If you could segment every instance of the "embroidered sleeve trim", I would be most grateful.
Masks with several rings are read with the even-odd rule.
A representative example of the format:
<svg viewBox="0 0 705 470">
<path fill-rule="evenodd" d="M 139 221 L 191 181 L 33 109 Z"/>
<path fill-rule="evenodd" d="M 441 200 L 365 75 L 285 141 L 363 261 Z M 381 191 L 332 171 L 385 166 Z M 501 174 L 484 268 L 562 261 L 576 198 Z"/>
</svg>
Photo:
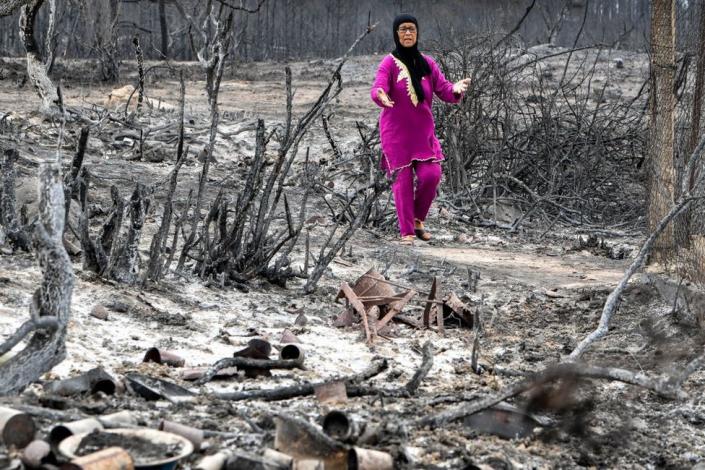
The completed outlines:
<svg viewBox="0 0 705 470">
<path fill-rule="evenodd" d="M 397 78 L 397 82 L 406 79 L 406 83 L 407 93 L 413 105 L 416 106 L 418 105 L 418 98 L 412 83 L 409 71 L 404 63 L 394 56 L 390 54 L 399 70 L 399 73 Z"/>
</svg>

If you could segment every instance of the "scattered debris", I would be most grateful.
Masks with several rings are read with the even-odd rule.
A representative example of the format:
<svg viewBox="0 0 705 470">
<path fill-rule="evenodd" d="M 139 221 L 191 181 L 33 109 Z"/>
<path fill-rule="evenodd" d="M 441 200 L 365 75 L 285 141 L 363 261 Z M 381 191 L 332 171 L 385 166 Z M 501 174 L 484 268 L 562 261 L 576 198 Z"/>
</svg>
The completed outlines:
<svg viewBox="0 0 705 470">
<path fill-rule="evenodd" d="M 453 320 L 451 326 L 472 328 L 473 316 L 471 309 L 460 300 L 455 293 L 450 292 L 440 301 L 440 281 L 435 276 L 425 302 L 423 313 L 420 319 L 403 318 L 400 313 L 415 297 L 420 291 L 390 282 L 372 268 L 361 276 L 352 287 L 345 282 L 342 283 L 336 299 L 345 298 L 348 304 L 345 310 L 338 315 L 333 322 L 335 327 L 344 327 L 353 326 L 355 319 L 354 312 L 356 312 L 362 321 L 367 343 L 371 345 L 377 336 L 386 336 L 391 333 L 389 326 L 391 321 L 395 319 L 416 328 L 420 327 L 429 328 L 435 323 L 439 334 L 444 335 L 447 320 Z M 393 291 L 392 285 L 404 288 L 405 292 L 400 294 Z"/>
<path fill-rule="evenodd" d="M 153 346 L 152 348 L 148 349 L 143 359 L 143 362 L 153 362 L 159 364 L 164 364 L 173 367 L 183 367 L 185 364 L 185 359 L 173 352 L 169 351 L 161 350 Z"/>
<path fill-rule="evenodd" d="M 195 451 L 199 451 L 204 439 L 204 434 L 202 430 L 189 426 L 166 420 L 161 420 L 158 427 L 158 430 L 176 434 L 189 440 L 193 445 Z"/>
<path fill-rule="evenodd" d="M 89 392 L 94 394 L 100 392 L 110 395 L 115 394 L 118 388 L 117 381 L 103 369 L 99 367 L 90 370 L 79 376 L 63 380 L 49 382 L 44 386 L 44 390 L 48 393 L 55 394 L 61 396 L 70 396 Z"/>
<path fill-rule="evenodd" d="M 106 468 L 109 469 L 132 470 L 135 468 L 134 462 L 131 456 L 123 449 L 119 447 L 110 447 L 91 454 L 80 457 L 74 458 L 69 465 L 61 466 L 70 470 L 89 470 Z"/>
<path fill-rule="evenodd" d="M 8 448 L 14 447 L 19 449 L 23 448 L 33 441 L 36 433 L 36 427 L 34 421 L 31 416 L 25 413 L 9 408 L 0 407 L 0 436 L 4 445 Z"/>
<path fill-rule="evenodd" d="M 72 459 L 115 447 L 121 447 L 133 459 L 135 467 L 160 466 L 177 462 L 191 454 L 194 450 L 192 443 L 184 437 L 171 433 L 144 428 L 136 429 L 116 429 L 108 431 L 96 431 L 72 436 L 62 441 L 58 448 L 62 455 Z M 121 468 L 117 466 L 108 468 Z M 113 455 L 121 455 L 119 452 Z"/>
<path fill-rule="evenodd" d="M 320 403 L 329 405 L 347 402 L 348 397 L 345 382 L 341 381 L 336 381 L 332 382 L 327 382 L 314 387 L 314 391 L 317 399 Z"/>
<path fill-rule="evenodd" d="M 141 396 L 147 400 L 154 400 L 165 399 L 173 403 L 188 402 L 195 400 L 196 394 L 171 382 L 135 373 L 130 373 L 125 376 L 130 387 L 134 393 Z"/>
</svg>

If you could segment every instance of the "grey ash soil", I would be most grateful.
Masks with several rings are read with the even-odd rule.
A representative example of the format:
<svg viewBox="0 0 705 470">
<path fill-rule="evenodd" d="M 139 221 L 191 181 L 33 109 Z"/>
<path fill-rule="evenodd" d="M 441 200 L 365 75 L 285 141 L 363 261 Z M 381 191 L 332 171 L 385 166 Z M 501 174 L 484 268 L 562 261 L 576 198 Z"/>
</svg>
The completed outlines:
<svg viewBox="0 0 705 470">
<path fill-rule="evenodd" d="M 256 279 L 246 292 L 208 287 L 194 277 L 169 277 L 157 287 L 144 290 L 102 281 L 81 271 L 80 258 L 74 258 L 76 276 L 66 360 L 43 379 L 65 378 L 99 365 L 119 376 L 132 370 L 174 381 L 201 394 L 195 403 L 147 402 L 131 394 L 62 400 L 63 413 L 99 414 L 128 409 L 138 411 L 143 424 L 154 427 L 163 418 L 225 434 L 207 439 L 206 453 L 224 447 L 257 451 L 273 446 L 273 413 L 285 411 L 318 423 L 328 409 L 311 396 L 278 402 L 222 402 L 207 396 L 210 391 L 269 388 L 361 372 L 378 355 L 389 359 L 391 368 L 370 382 L 379 387 L 401 386 L 411 379 L 421 360 L 421 347 L 430 340 L 434 348 L 434 365 L 415 397 L 406 399 L 355 398 L 341 406 L 364 422 L 401 424 L 493 393 L 521 378 L 492 372 L 476 375 L 470 365 L 473 331 L 449 328 L 445 335 L 396 323 L 390 338 L 366 347 L 361 327 L 333 328 L 332 320 L 344 307 L 334 301 L 340 282 L 351 283 L 373 266 L 397 283 L 426 292 L 437 275 L 444 293 L 452 291 L 481 314 L 484 327 L 478 360 L 485 368 L 535 372 L 567 355 L 597 324 L 604 300 L 619 279 L 642 239 L 640 230 L 611 233 L 606 244 L 627 249 L 627 259 L 609 259 L 602 250 L 578 247 L 579 230 L 558 230 L 542 237 L 544 230 L 528 228 L 516 234 L 470 226 L 451 207 L 435 204 L 428 222 L 435 241 L 409 248 L 396 245 L 394 229 L 360 229 L 342 255 L 334 260 L 314 295 L 301 295 L 302 280 L 292 280 L 286 290 Z M 683 402 L 667 400 L 643 389 L 615 382 L 587 381 L 577 384 L 568 409 L 533 410 L 548 425 L 529 437 L 513 440 L 479 434 L 457 422 L 438 430 L 407 428 L 384 436 L 373 447 L 394 453 L 401 468 L 688 468 L 705 459 L 705 405 L 702 400 L 705 372 L 697 372 L 684 385 L 689 398 Z M 660 297 L 646 272 L 633 279 L 607 337 L 585 355 L 586 362 L 654 374 L 674 373 L 702 350 L 703 338 L 694 322 L 672 311 L 672 304 Z M 239 377 L 199 387 L 180 381 L 180 370 L 139 361 L 152 345 L 178 352 L 190 366 L 209 365 L 243 347 L 253 335 L 268 337 L 275 345 L 286 328 L 297 334 L 306 349 L 306 370 L 275 371 L 272 378 L 247 379 Z M 284 106 L 283 65 L 269 63 L 229 69 L 221 94 L 224 133 L 261 116 L 271 125 L 281 122 Z M 52 150 L 57 128 L 27 111 L 38 103 L 32 91 L 6 79 L 0 82 L 0 112 L 12 112 L 25 129 L 22 135 L 2 135 L 0 143 L 17 145 L 23 158 L 19 169 L 18 200 L 32 208 L 36 203 L 35 162 Z M 125 198 L 136 181 L 164 180 L 173 166 L 172 157 L 157 163 L 131 161 L 135 148 L 115 146 L 109 136 L 93 135 L 90 141 L 85 163 L 96 175 L 91 203 L 108 206 L 110 184 L 117 184 Z M 374 127 L 377 111 L 369 102 L 368 87 L 380 57 L 359 57 L 344 68 L 345 90 L 333 107 L 332 132 L 346 152 L 356 143 L 356 119 Z M 0 338 L 9 334 L 28 317 L 28 306 L 41 275 L 31 255 L 4 252 L 0 260 Z M 232 137 L 220 136 L 211 175 L 211 184 L 242 175 L 253 152 L 254 132 L 247 131 Z M 296 114 L 316 99 L 332 65 L 328 61 L 293 63 Z M 189 79 L 187 90 L 191 153 L 195 156 L 206 138 L 204 82 Z M 102 104 L 109 88 L 71 80 L 64 89 L 69 106 Z M 177 84 L 170 76 L 148 83 L 148 96 L 175 105 Z M 306 143 L 316 160 L 336 163 L 320 128 L 314 127 Z M 332 222 L 324 204 L 312 205 L 309 214 L 321 217 L 311 231 L 313 247 L 324 238 Z M 619 82 L 625 95 L 641 81 L 645 58 L 634 58 Z M 200 166 L 193 156 L 183 171 L 178 196 L 181 201 L 197 182 Z M 150 212 L 141 254 L 145 258 L 162 210 Z M 48 403 L 37 384 L 24 393 L 22 401 L 32 404 Z M 110 315 L 105 322 L 89 315 L 95 304 L 107 305 Z M 481 273 L 476 292 L 468 289 L 468 269 Z M 68 127 L 67 152 L 74 146 L 78 127 Z M 154 112 L 155 122 L 174 122 L 174 114 Z M 537 404 L 524 395 L 510 402 L 519 407 Z M 56 421 L 40 419 L 42 434 Z M 404 312 L 420 316 L 421 306 L 415 305 Z M 302 263 L 303 251 L 299 250 L 293 264 Z M 27 104 L 24 111 L 14 107 L 18 100 Z"/>
</svg>

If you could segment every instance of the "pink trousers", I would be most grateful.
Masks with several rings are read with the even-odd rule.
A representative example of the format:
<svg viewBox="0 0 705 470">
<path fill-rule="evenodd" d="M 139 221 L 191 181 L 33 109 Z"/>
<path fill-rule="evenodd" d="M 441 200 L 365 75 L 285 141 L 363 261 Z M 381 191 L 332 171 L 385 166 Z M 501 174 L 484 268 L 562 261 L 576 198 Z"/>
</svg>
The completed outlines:
<svg viewBox="0 0 705 470">
<path fill-rule="evenodd" d="M 411 165 L 395 172 L 394 180 L 392 184 L 392 190 L 396 208 L 401 236 L 414 235 L 414 219 L 425 220 L 436 194 L 441 178 L 441 163 L 430 161 L 414 161 Z"/>
</svg>

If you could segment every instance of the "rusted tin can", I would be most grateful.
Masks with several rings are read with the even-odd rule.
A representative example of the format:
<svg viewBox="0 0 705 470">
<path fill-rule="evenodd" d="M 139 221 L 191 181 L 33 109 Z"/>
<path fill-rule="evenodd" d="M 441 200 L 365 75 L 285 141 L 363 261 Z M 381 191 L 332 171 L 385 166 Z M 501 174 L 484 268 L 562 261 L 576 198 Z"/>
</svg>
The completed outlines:
<svg viewBox="0 0 705 470">
<path fill-rule="evenodd" d="M 88 433 L 97 430 L 103 430 L 103 425 L 97 419 L 91 418 L 87 418 L 82 420 L 60 424 L 51 429 L 49 436 L 49 441 L 52 447 L 56 448 L 61 441 L 75 434 Z"/>
<path fill-rule="evenodd" d="M 302 364 L 304 363 L 305 353 L 303 348 L 300 344 L 292 343 L 282 345 L 280 352 L 280 359 L 285 360 L 294 360 Z"/>
<path fill-rule="evenodd" d="M 36 427 L 33 418 L 25 413 L 10 408 L 0 407 L 0 438 L 2 443 L 7 447 L 15 447 L 19 449 L 26 447 L 29 443 L 33 441 L 36 433 Z"/>
<path fill-rule="evenodd" d="M 348 451 L 348 470 L 393 470 L 394 466 L 394 461 L 391 455 L 385 452 L 355 447 Z"/>
<path fill-rule="evenodd" d="M 181 357 L 177 354 L 171 351 L 161 350 L 153 346 L 152 348 L 148 349 L 143 359 L 143 362 L 153 362 L 167 365 L 171 367 L 183 367 L 185 364 L 185 359 Z"/>
<path fill-rule="evenodd" d="M 324 417 L 322 425 L 324 432 L 332 438 L 344 442 L 351 442 L 355 441 L 359 434 L 359 427 L 356 421 L 345 413 L 338 410 L 332 410 Z"/>
<path fill-rule="evenodd" d="M 30 443 L 23 451 L 21 458 L 22 463 L 29 468 L 39 468 L 44 464 L 51 453 L 51 447 L 47 442 L 40 440 L 35 440 Z"/>
<path fill-rule="evenodd" d="M 161 420 L 158 427 L 159 430 L 179 435 L 189 440 L 193 445 L 195 451 L 199 451 L 204 439 L 204 434 L 202 430 L 178 423 L 166 420 Z"/>
<path fill-rule="evenodd" d="M 333 382 L 329 382 L 315 386 L 314 391 L 316 397 L 320 403 L 329 405 L 332 404 L 345 403 L 348 399 L 346 386 L 344 381 L 337 381 Z"/>
</svg>

